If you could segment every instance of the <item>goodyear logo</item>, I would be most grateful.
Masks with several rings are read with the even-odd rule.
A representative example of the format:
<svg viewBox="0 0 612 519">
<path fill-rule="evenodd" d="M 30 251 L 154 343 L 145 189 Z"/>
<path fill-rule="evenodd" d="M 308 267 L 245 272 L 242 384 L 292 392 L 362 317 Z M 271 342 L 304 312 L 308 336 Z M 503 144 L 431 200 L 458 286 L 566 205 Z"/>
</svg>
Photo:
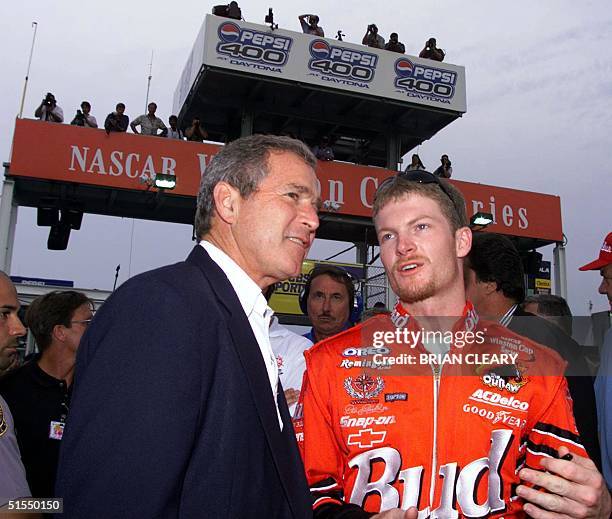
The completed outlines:
<svg viewBox="0 0 612 519">
<path fill-rule="evenodd" d="M 309 49 L 311 57 L 308 64 L 311 74 L 325 81 L 362 87 L 369 88 L 368 84 L 374 77 L 378 60 L 378 56 L 372 53 L 339 46 L 330 45 L 328 41 L 320 39 L 315 39 L 310 44 Z"/>
<path fill-rule="evenodd" d="M 394 83 L 396 88 L 400 91 L 405 93 L 410 97 L 430 98 L 430 99 L 447 102 L 454 96 L 457 79 L 457 73 L 451 71 L 423 65 L 415 63 L 406 57 L 402 57 L 395 61 L 395 77 Z"/>
<path fill-rule="evenodd" d="M 216 49 L 223 59 L 229 59 L 230 63 L 248 67 L 274 71 L 280 71 L 280 67 L 286 64 L 293 41 L 293 38 L 244 28 L 233 22 L 224 22 L 218 26 L 218 34 L 219 40 Z"/>
</svg>

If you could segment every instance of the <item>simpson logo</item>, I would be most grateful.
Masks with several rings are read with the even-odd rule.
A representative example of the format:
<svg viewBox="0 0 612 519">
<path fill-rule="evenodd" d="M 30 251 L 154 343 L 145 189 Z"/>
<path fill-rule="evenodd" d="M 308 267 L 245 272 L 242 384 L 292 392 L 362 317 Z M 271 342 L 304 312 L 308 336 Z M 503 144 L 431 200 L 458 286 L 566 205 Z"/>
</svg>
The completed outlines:
<svg viewBox="0 0 612 519">
<path fill-rule="evenodd" d="M 377 55 L 367 52 L 358 51 L 354 49 L 330 45 L 326 40 L 316 39 L 311 42 L 310 47 L 311 58 L 307 67 L 317 76 L 324 80 L 357 86 L 364 88 L 369 88 L 368 84 L 374 77 L 378 59 Z"/>
<path fill-rule="evenodd" d="M 346 357 L 361 356 L 372 356 L 376 354 L 386 354 L 390 353 L 390 349 L 385 347 L 372 347 L 362 348 L 352 347 L 344 350 L 342 355 Z"/>
<path fill-rule="evenodd" d="M 482 378 L 483 383 L 488 386 L 498 388 L 512 393 L 516 393 L 529 381 L 524 377 L 503 377 L 495 373 L 487 373 Z"/>
<path fill-rule="evenodd" d="M 218 29 L 219 42 L 216 48 L 218 53 L 232 58 L 231 63 L 248 65 L 245 61 L 255 65 L 259 64 L 266 69 L 280 71 L 278 67 L 286 65 L 293 39 L 288 37 L 246 29 L 232 22 L 225 22 L 220 25 Z"/>
<path fill-rule="evenodd" d="M 380 377 L 373 378 L 365 373 L 355 378 L 347 377 L 344 381 L 344 387 L 349 396 L 355 399 L 351 403 L 375 403 L 378 401 L 373 399 L 381 393 L 384 388 L 384 380 Z"/>
<path fill-rule="evenodd" d="M 359 418 L 348 416 L 349 415 L 340 417 L 340 426 L 344 428 L 353 427 L 357 427 L 362 428 L 374 425 L 387 425 L 396 423 L 396 418 L 394 415 L 382 416 L 358 417 Z"/>
<path fill-rule="evenodd" d="M 454 72 L 413 63 L 409 58 L 401 57 L 395 63 L 395 71 L 396 75 L 394 83 L 398 90 L 406 93 L 411 97 L 433 98 L 435 100 L 442 100 L 446 102 L 454 96 L 457 78 L 457 74 Z"/>
<path fill-rule="evenodd" d="M 385 402 L 406 401 L 407 401 L 408 397 L 407 393 L 385 393 L 384 398 L 385 396 Z"/>
<path fill-rule="evenodd" d="M 481 389 L 477 389 L 469 398 L 475 401 L 487 404 L 514 410 L 519 410 L 525 412 L 529 409 L 529 403 L 521 401 L 512 397 L 505 397 L 497 393 L 490 391 Z"/>
</svg>

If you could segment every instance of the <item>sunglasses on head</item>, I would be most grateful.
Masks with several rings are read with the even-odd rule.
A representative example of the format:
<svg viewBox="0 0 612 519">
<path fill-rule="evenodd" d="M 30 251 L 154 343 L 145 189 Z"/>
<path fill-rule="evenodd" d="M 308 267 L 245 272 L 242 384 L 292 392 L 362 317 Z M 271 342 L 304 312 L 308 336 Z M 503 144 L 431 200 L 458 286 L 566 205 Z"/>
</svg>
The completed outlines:
<svg viewBox="0 0 612 519">
<path fill-rule="evenodd" d="M 437 176 L 425 170 L 406 170 L 386 179 L 379 185 L 379 189 L 385 184 L 393 182 L 396 178 L 400 178 L 406 180 L 423 184 L 436 184 L 449 199 L 451 202 L 455 211 L 459 212 L 454 200 L 449 191 Z"/>
</svg>

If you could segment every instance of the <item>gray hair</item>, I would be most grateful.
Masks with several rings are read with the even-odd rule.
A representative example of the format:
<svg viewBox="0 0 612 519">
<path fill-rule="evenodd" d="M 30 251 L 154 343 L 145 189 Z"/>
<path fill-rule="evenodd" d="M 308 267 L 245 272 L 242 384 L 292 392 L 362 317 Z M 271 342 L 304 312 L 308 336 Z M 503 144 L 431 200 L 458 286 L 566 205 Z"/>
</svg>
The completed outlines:
<svg viewBox="0 0 612 519">
<path fill-rule="evenodd" d="M 530 303 L 536 304 L 538 309 L 538 313 L 547 317 L 565 331 L 568 335 L 572 336 L 572 313 L 566 300 L 560 296 L 549 294 L 535 294 L 525 298 L 522 304 L 523 307 Z"/>
<path fill-rule="evenodd" d="M 294 154 L 314 170 L 317 164 L 316 159 L 308 147 L 301 141 L 283 136 L 261 135 L 254 135 L 235 140 L 223 147 L 215 156 L 207 167 L 201 179 L 197 202 L 195 221 L 195 235 L 200 239 L 210 231 L 215 207 L 213 193 L 215 186 L 220 182 L 225 182 L 237 189 L 244 200 L 256 191 L 260 183 L 268 174 L 269 158 L 271 153 L 289 152 Z"/>
</svg>

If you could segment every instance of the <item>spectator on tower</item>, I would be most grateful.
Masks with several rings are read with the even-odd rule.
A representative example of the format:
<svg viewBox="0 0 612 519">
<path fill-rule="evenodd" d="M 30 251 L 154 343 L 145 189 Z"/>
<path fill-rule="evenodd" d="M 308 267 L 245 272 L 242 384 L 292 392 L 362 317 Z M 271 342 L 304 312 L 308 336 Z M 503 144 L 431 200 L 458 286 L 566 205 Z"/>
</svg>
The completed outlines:
<svg viewBox="0 0 612 519">
<path fill-rule="evenodd" d="M 76 114 L 70 124 L 80 126 L 91 128 L 98 128 L 97 119 L 90 113 L 91 109 L 91 104 L 87 101 L 83 101 L 80 106 L 81 106 L 81 110 L 77 110 Z"/>
<path fill-rule="evenodd" d="M 422 58 L 429 59 L 437 61 L 443 61 L 445 56 L 445 52 L 443 50 L 436 47 L 436 38 L 431 38 L 426 41 L 424 48 L 420 51 L 419 57 Z"/>
<path fill-rule="evenodd" d="M 212 14 L 217 16 L 240 20 L 242 19 L 241 10 L 236 1 L 232 1 L 227 5 L 220 5 L 214 6 L 212 10 Z"/>
<path fill-rule="evenodd" d="M 412 157 L 411 162 L 404 171 L 419 170 L 425 170 L 425 168 L 418 154 L 413 154 Z"/>
<path fill-rule="evenodd" d="M 334 152 L 331 146 L 330 140 L 328 136 L 323 136 L 318 144 L 313 147 L 312 150 L 313 153 L 318 160 L 327 161 L 333 161 L 335 157 L 334 156 Z"/>
<path fill-rule="evenodd" d="M 451 178 L 452 173 L 452 169 L 451 162 L 448 157 L 449 156 L 445 154 L 441 156 L 441 165 L 434 171 L 434 175 L 443 178 Z"/>
<path fill-rule="evenodd" d="M 167 137 L 170 139 L 183 140 L 184 136 L 183 131 L 178 128 L 178 119 L 176 115 L 171 115 L 168 120 L 170 127 L 168 131 Z"/>
<path fill-rule="evenodd" d="M 384 49 L 385 47 L 385 41 L 383 37 L 378 34 L 378 29 L 375 24 L 371 24 L 367 26 L 367 30 L 362 40 L 362 44 L 375 48 Z"/>
<path fill-rule="evenodd" d="M 185 136 L 188 141 L 198 142 L 202 142 L 208 138 L 208 133 L 201 127 L 201 123 L 199 117 L 194 117 L 192 121 L 192 125 L 185 130 Z"/>
<path fill-rule="evenodd" d="M 324 37 L 324 32 L 323 28 L 318 25 L 319 19 L 318 15 L 310 14 L 303 14 L 298 17 L 300 22 L 301 27 L 304 34 L 309 34 L 321 37 Z M 308 21 L 305 20 L 308 19 Z"/>
<path fill-rule="evenodd" d="M 156 103 L 152 102 L 148 104 L 148 113 L 141 115 L 134 119 L 130 125 L 132 131 L 136 134 L 165 137 L 168 132 L 167 128 L 161 119 L 155 115 L 157 107 Z M 136 126 L 140 126 L 141 132 L 137 131 Z M 157 134 L 158 130 L 162 130 L 160 134 Z"/>
<path fill-rule="evenodd" d="M 35 117 L 36 117 L 43 121 L 62 123 L 64 119 L 63 116 L 63 111 L 57 103 L 53 94 L 49 92 L 46 95 L 39 106 L 35 111 Z"/>
<path fill-rule="evenodd" d="M 111 132 L 126 132 L 129 124 L 129 117 L 124 114 L 125 108 L 125 103 L 118 103 L 116 106 L 116 110 L 112 112 L 106 117 L 104 126 L 108 135 Z"/>
<path fill-rule="evenodd" d="M 398 34 L 394 32 L 390 34 L 390 38 L 388 43 L 386 44 L 384 48 L 389 51 L 394 52 L 401 53 L 405 53 L 405 48 L 404 44 L 398 41 Z"/>
</svg>

